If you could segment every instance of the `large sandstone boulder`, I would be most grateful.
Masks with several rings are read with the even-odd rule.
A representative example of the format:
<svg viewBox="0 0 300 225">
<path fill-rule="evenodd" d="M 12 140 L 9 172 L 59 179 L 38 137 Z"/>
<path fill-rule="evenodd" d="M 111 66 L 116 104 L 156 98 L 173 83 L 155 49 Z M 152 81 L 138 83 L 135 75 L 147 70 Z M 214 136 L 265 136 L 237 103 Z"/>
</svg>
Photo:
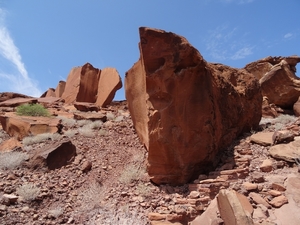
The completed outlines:
<svg viewBox="0 0 300 225">
<path fill-rule="evenodd" d="M 174 185 L 182 184 L 202 173 L 212 169 L 217 163 L 217 154 L 221 149 L 226 147 L 241 133 L 257 127 L 261 117 L 262 97 L 257 79 L 251 74 L 244 70 L 234 69 L 224 65 L 207 63 L 196 49 L 190 45 L 186 39 L 178 35 L 160 30 L 145 28 L 140 28 L 140 60 L 126 73 L 125 84 L 126 96 L 131 114 L 137 133 L 148 151 L 148 172 L 153 182 L 158 184 L 167 183 Z"/>
<path fill-rule="evenodd" d="M 81 67 L 77 67 L 72 69 L 67 79 L 63 94 L 61 96 L 62 99 L 64 99 L 66 103 L 83 102 L 94 103 L 98 106 L 102 107 L 107 105 L 113 100 L 116 91 L 122 87 L 121 79 L 116 69 L 112 68 L 106 68 L 102 70 L 94 68 L 91 64 L 87 63 Z"/>
<path fill-rule="evenodd" d="M 14 137 L 21 141 L 24 137 L 31 135 L 35 135 L 43 133 L 53 133 L 60 132 L 62 128 L 62 126 L 59 119 L 55 118 L 47 117 L 37 117 L 21 116 L 17 116 L 13 113 L 7 113 L 3 115 L 0 115 L 0 121 L 4 131 L 5 131 L 12 137 Z"/>
<path fill-rule="evenodd" d="M 261 87 L 263 96 L 267 96 L 270 103 L 273 103 L 283 108 L 292 108 L 294 103 L 297 101 L 300 94 L 300 79 L 295 75 L 296 70 L 296 66 L 300 61 L 300 56 L 291 56 L 289 57 L 268 57 L 246 65 L 245 69 L 256 76 L 259 80 Z"/>
</svg>

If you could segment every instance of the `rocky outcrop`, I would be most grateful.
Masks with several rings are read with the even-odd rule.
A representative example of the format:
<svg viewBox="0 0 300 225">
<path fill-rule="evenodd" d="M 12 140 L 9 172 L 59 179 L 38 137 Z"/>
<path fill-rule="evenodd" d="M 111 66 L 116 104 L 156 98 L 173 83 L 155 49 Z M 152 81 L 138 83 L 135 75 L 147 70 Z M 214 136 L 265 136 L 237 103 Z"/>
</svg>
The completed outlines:
<svg viewBox="0 0 300 225">
<path fill-rule="evenodd" d="M 35 98 L 29 98 L 18 97 L 14 98 L 8 99 L 6 101 L 0 102 L 0 107 L 16 107 L 26 103 L 29 104 L 37 103 L 37 99 Z"/>
<path fill-rule="evenodd" d="M 65 81 L 59 81 L 59 82 L 55 90 L 55 96 L 61 98 L 62 94 L 63 94 L 65 89 L 66 83 Z"/>
<path fill-rule="evenodd" d="M 289 57 L 268 57 L 246 65 L 245 69 L 256 76 L 259 80 L 261 87 L 263 96 L 267 96 L 269 102 L 274 104 L 283 108 L 292 108 L 294 103 L 297 101 L 300 94 L 300 79 L 295 75 L 296 70 L 296 66 L 300 61 L 300 56 L 291 56 Z"/>
<path fill-rule="evenodd" d="M 61 98 L 65 100 L 66 103 L 83 102 L 94 103 L 98 106 L 102 107 L 107 105 L 113 100 L 116 91 L 122 87 L 121 79 L 117 71 L 113 68 L 106 68 L 101 71 L 100 69 L 94 68 L 91 64 L 87 63 L 81 67 L 77 67 L 72 69 L 67 79 L 63 94 L 62 93 Z"/>
<path fill-rule="evenodd" d="M 7 113 L 3 115 L 0 115 L 0 121 L 2 125 L 4 131 L 6 131 L 9 135 L 18 139 L 18 140 L 22 140 L 25 137 L 31 135 L 35 135 L 43 133 L 53 133 L 60 132 L 61 128 L 60 120 L 56 118 L 44 117 L 37 117 L 21 116 L 17 116 L 16 117 L 14 113 Z"/>
<path fill-rule="evenodd" d="M 261 117 L 262 98 L 259 85 L 256 78 L 245 70 L 234 69 L 224 65 L 207 63 L 198 51 L 190 45 L 186 39 L 173 33 L 147 28 L 140 28 L 140 60 L 126 73 L 125 84 L 126 96 L 131 114 L 137 133 L 148 150 L 148 172 L 153 182 L 158 184 L 167 183 L 174 185 L 183 184 L 198 174 L 212 169 L 217 162 L 217 153 L 223 148 L 227 147 L 240 133 L 257 127 Z"/>
<path fill-rule="evenodd" d="M 1 93 L 0 94 L 0 102 L 2 102 L 10 99 L 17 98 L 32 98 L 32 97 L 25 95 L 17 93 L 9 92 L 3 92 Z"/>
</svg>

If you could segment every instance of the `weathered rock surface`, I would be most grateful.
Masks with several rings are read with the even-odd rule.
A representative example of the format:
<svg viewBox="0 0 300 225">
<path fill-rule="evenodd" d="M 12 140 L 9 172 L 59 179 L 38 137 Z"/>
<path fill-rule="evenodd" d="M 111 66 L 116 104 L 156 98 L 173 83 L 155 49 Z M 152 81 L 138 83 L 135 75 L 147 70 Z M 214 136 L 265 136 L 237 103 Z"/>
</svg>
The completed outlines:
<svg viewBox="0 0 300 225">
<path fill-rule="evenodd" d="M 122 87 L 121 79 L 116 69 L 112 68 L 106 68 L 102 70 L 94 68 L 91 64 L 87 63 L 81 67 L 77 67 L 72 69 L 67 79 L 63 94 L 61 96 L 65 101 L 66 103 L 83 102 L 94 103 L 98 106 L 102 107 L 108 105 L 113 100 L 116 91 Z"/>
<path fill-rule="evenodd" d="M 237 195 L 238 194 L 234 191 L 224 190 L 220 190 L 219 194 L 217 197 L 218 205 L 220 212 L 221 217 L 224 221 L 224 224 L 236 225 L 240 224 L 247 225 L 252 225 L 254 224 L 252 219 L 251 218 L 251 212 L 253 212 L 253 209 L 251 205 L 245 196 L 242 198 L 241 196 L 239 197 L 243 199 L 242 203 L 240 200 Z M 250 212 L 248 211 L 250 208 Z"/>
<path fill-rule="evenodd" d="M 76 155 L 76 146 L 69 140 L 65 140 L 60 142 L 59 142 L 42 148 L 34 152 L 34 156 L 32 158 L 29 163 L 30 166 L 35 169 L 40 168 L 46 166 L 51 170 L 60 168 L 63 166 L 70 164 L 74 159 Z"/>
<path fill-rule="evenodd" d="M 17 98 L 32 98 L 32 97 L 25 95 L 17 93 L 9 92 L 3 92 L 1 93 L 0 94 L 0 102 L 2 102 L 10 99 Z"/>
<path fill-rule="evenodd" d="M 11 138 L 1 143 L 0 144 L 0 152 L 9 151 L 10 151 L 16 148 L 21 147 L 22 147 L 22 145 L 17 139 L 13 137 L 14 138 Z"/>
<path fill-rule="evenodd" d="M 295 162 L 295 159 L 299 157 L 300 153 L 300 140 L 295 140 L 297 141 L 293 141 L 287 144 L 280 144 L 273 146 L 269 149 L 269 152 L 271 156 L 277 159 L 281 159 L 290 162 Z"/>
<path fill-rule="evenodd" d="M 59 81 L 59 82 L 55 90 L 55 96 L 61 98 L 62 94 L 63 94 L 65 89 L 66 83 L 65 81 Z"/>
<path fill-rule="evenodd" d="M 272 138 L 274 134 L 274 132 L 260 132 L 253 134 L 250 138 L 251 142 L 253 142 L 263 146 L 269 146 L 273 144 L 273 140 Z"/>
<path fill-rule="evenodd" d="M 60 132 L 61 128 L 60 120 L 56 118 L 44 117 L 37 117 L 21 116 L 17 116 L 13 113 L 7 113 L 3 115 L 0 115 L 0 121 L 4 130 L 11 136 L 16 138 L 21 141 L 24 137 L 31 135 L 35 135 L 43 133 L 53 133 Z"/>
<path fill-rule="evenodd" d="M 99 81 L 98 85 L 98 89 L 97 98 L 95 104 L 99 106 L 106 106 L 110 104 L 114 98 L 115 96 L 116 91 L 122 88 L 122 82 L 117 70 L 114 68 L 104 68 L 101 72 Z"/>
<path fill-rule="evenodd" d="M 175 34 L 148 28 L 140 28 L 140 47 L 141 59 L 127 72 L 125 82 L 126 96 L 133 121 L 138 134 L 144 144 L 149 151 L 148 160 L 149 165 L 148 170 L 153 182 L 158 183 L 183 184 L 198 174 L 213 168 L 217 161 L 216 156 L 219 150 L 227 146 L 242 132 L 257 127 L 261 117 L 262 98 L 259 85 L 256 78 L 245 70 L 237 70 L 224 65 L 207 63 L 196 49 L 191 46 L 186 39 Z"/>
<path fill-rule="evenodd" d="M 99 107 L 95 104 L 94 103 L 82 102 L 74 102 L 74 106 L 77 110 L 86 112 L 91 111 L 97 111 L 95 112 L 99 111 Z"/>
<path fill-rule="evenodd" d="M 300 79 L 295 75 L 296 70 L 296 66 L 300 61 L 300 56 L 291 56 L 289 57 L 268 57 L 246 65 L 245 69 L 250 72 L 254 74 L 259 80 L 262 90 L 263 96 L 267 96 L 270 103 L 273 103 L 283 108 L 292 108 L 295 102 L 297 101 L 300 94 Z"/>
<path fill-rule="evenodd" d="M 17 98 L 12 98 L 2 102 L 0 102 L 0 107 L 16 107 L 20 105 L 28 103 L 29 104 L 37 103 L 37 99 L 35 98 L 29 98 L 15 97 Z"/>
</svg>

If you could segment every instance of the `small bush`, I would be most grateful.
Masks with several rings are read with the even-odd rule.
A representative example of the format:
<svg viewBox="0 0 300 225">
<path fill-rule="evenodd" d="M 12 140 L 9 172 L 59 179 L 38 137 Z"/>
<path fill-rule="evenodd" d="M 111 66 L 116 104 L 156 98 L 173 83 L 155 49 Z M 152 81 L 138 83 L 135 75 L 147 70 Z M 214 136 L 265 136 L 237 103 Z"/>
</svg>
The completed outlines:
<svg viewBox="0 0 300 225">
<path fill-rule="evenodd" d="M 119 178 L 119 181 L 124 184 L 128 184 L 131 183 L 131 182 L 139 179 L 141 175 L 141 171 L 139 169 L 136 165 L 130 164 L 122 173 Z"/>
<path fill-rule="evenodd" d="M 49 215 L 55 218 L 57 218 L 62 215 L 64 211 L 63 208 L 59 207 L 55 207 L 57 208 L 54 208 L 48 211 Z"/>
<path fill-rule="evenodd" d="M 102 129 L 100 129 L 98 133 L 100 136 L 106 136 L 108 132 L 106 130 Z"/>
<path fill-rule="evenodd" d="M 79 202 L 81 202 L 81 207 L 79 208 L 83 211 L 85 211 L 100 207 L 101 200 L 103 199 L 103 190 L 101 186 L 98 182 L 94 181 L 87 186 L 86 188 L 86 185 L 77 197 Z"/>
<path fill-rule="evenodd" d="M 87 127 L 84 126 L 84 127 L 78 129 L 79 133 L 84 136 L 87 137 L 93 137 L 94 135 L 93 130 L 91 128 Z"/>
<path fill-rule="evenodd" d="M 32 201 L 36 199 L 40 192 L 40 188 L 35 186 L 36 185 L 30 184 L 25 184 L 17 188 L 16 193 L 20 196 L 26 201 Z"/>
<path fill-rule="evenodd" d="M 107 120 L 114 120 L 115 119 L 115 115 L 113 113 L 109 112 L 106 113 Z"/>
<path fill-rule="evenodd" d="M 149 197 L 151 196 L 151 192 L 150 187 L 140 183 L 137 187 L 137 190 L 140 195 L 144 197 Z"/>
<path fill-rule="evenodd" d="M 38 116 L 49 117 L 50 115 L 49 111 L 41 105 L 39 104 L 25 104 L 18 106 L 16 109 L 16 114 L 22 116 Z"/>
<path fill-rule="evenodd" d="M 25 137 L 22 142 L 24 146 L 25 145 L 26 146 L 34 144 L 43 142 L 47 140 L 53 140 L 51 141 L 58 140 L 59 140 L 63 137 L 60 134 L 56 133 L 42 133 L 44 134 L 39 134 L 35 136 L 33 136 Z"/>
<path fill-rule="evenodd" d="M 68 130 L 64 132 L 64 136 L 65 135 L 70 138 L 74 136 L 75 136 L 78 131 L 76 130 Z"/>
<path fill-rule="evenodd" d="M 78 126 L 81 127 L 82 127 L 91 123 L 91 121 L 89 120 L 78 120 L 77 123 Z"/>
<path fill-rule="evenodd" d="M 68 118 L 61 116 L 57 116 L 57 118 L 61 120 L 61 122 L 65 127 L 69 127 L 70 128 L 75 126 L 76 122 L 76 120 L 72 118 Z"/>
<path fill-rule="evenodd" d="M 20 152 L 3 152 L 5 153 L 0 153 L 0 169 L 4 169 L 5 168 L 9 169 L 13 169 L 18 166 L 29 157 L 28 156 L 26 153 Z"/>
</svg>

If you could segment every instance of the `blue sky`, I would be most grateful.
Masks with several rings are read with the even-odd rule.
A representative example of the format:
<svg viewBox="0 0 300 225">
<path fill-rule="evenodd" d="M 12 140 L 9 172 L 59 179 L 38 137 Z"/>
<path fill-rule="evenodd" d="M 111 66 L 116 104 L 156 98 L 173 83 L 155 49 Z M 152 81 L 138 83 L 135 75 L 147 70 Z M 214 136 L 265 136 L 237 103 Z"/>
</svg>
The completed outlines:
<svg viewBox="0 0 300 225">
<path fill-rule="evenodd" d="M 94 0 L 85 1 L 81 0 L 0 0 L 0 92 L 11 91 L 34 96 L 38 96 L 51 87 L 55 88 L 60 80 L 66 80 L 71 68 L 90 62 L 93 66 L 102 69 L 106 67 L 115 67 L 124 81 L 125 74 L 139 58 L 138 44 L 139 40 L 138 27 L 144 26 L 166 30 L 184 36 L 203 56 L 209 62 L 218 62 L 234 67 L 240 68 L 249 63 L 268 56 L 281 56 L 300 55 L 300 0 L 191 0 L 187 1 L 167 0 Z M 117 92 L 115 100 L 125 99 L 124 88 Z"/>
</svg>

